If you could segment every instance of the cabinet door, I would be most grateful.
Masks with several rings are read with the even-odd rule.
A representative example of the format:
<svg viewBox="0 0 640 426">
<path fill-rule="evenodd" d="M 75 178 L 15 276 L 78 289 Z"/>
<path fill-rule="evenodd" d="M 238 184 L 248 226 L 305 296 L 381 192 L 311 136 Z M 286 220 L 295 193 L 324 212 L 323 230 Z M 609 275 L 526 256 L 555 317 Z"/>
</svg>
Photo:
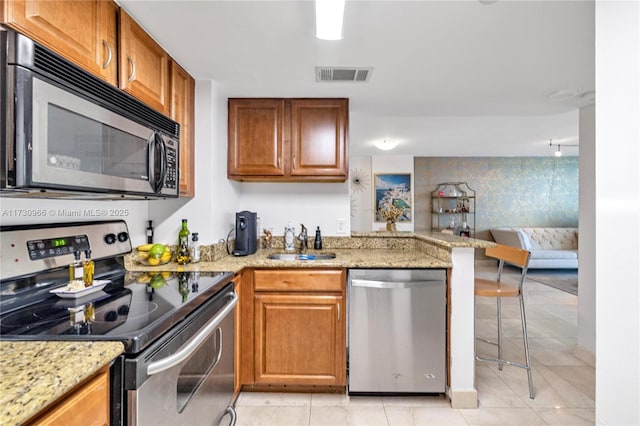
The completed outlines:
<svg viewBox="0 0 640 426">
<path fill-rule="evenodd" d="M 241 180 L 245 177 L 256 176 L 283 176 L 285 172 L 284 149 L 285 103 L 283 99 L 228 99 L 228 177 Z"/>
<path fill-rule="evenodd" d="M 128 15 L 121 8 L 119 29 L 120 41 L 120 88 L 128 92 L 149 106 L 166 115 L 170 116 L 170 74 L 169 55 Z"/>
<path fill-rule="evenodd" d="M 335 385 L 344 387 L 346 381 L 345 348 L 345 315 L 342 295 L 320 295 L 255 293 L 255 384 Z"/>
<path fill-rule="evenodd" d="M 67 397 L 40 416 L 27 424 L 29 425 L 50 426 L 59 425 L 72 425 L 76 424 L 91 425 L 108 425 L 110 420 L 109 369 L 105 368 L 99 373 L 85 384 L 80 386 L 76 389 Z"/>
<path fill-rule="evenodd" d="M 10 27 L 30 37 L 78 65 L 89 72 L 114 85 L 117 85 L 117 48 L 116 37 L 117 5 L 109 0 L 84 0 L 62 1 L 40 0 L 5 0 L 3 5 L 5 13 L 2 20 Z"/>
<path fill-rule="evenodd" d="M 180 123 L 180 178 L 179 182 L 180 188 L 180 196 L 191 197 L 195 196 L 194 171 L 194 125 L 195 80 L 182 68 L 174 61 L 172 61 L 171 76 L 171 118 Z"/>
<path fill-rule="evenodd" d="M 347 133 L 348 99 L 293 99 L 291 103 L 291 176 L 322 176 L 339 180 L 344 180 L 347 176 Z"/>
</svg>

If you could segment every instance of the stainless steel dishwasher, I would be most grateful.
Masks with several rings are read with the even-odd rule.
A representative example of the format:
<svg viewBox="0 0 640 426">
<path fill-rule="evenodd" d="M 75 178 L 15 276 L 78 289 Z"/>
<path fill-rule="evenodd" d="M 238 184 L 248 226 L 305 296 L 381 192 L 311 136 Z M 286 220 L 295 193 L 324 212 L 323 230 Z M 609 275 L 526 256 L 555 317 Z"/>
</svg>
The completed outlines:
<svg viewBox="0 0 640 426">
<path fill-rule="evenodd" d="M 445 392 L 446 354 L 446 271 L 441 269 L 349 269 L 348 278 L 348 394 L 412 394 Z"/>
</svg>

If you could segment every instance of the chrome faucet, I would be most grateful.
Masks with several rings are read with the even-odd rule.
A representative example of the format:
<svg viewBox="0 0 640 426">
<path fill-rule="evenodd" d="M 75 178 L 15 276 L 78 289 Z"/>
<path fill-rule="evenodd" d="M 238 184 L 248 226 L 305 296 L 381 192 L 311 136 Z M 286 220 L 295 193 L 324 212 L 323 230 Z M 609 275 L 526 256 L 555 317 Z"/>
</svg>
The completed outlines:
<svg viewBox="0 0 640 426">
<path fill-rule="evenodd" d="M 301 231 L 299 235 L 298 234 L 298 238 L 300 241 L 300 253 L 306 253 L 306 252 L 308 248 L 308 236 L 307 229 L 302 223 L 301 226 Z"/>
</svg>

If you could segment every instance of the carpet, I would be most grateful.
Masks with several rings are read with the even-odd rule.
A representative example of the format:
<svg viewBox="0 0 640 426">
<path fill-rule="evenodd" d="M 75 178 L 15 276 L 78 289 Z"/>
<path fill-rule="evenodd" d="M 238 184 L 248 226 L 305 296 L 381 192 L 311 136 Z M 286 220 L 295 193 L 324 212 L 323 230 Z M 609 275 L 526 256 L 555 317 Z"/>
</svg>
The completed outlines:
<svg viewBox="0 0 640 426">
<path fill-rule="evenodd" d="M 545 285 L 549 286 L 574 295 L 578 296 L 578 275 L 577 270 L 528 270 L 527 279 Z"/>
</svg>

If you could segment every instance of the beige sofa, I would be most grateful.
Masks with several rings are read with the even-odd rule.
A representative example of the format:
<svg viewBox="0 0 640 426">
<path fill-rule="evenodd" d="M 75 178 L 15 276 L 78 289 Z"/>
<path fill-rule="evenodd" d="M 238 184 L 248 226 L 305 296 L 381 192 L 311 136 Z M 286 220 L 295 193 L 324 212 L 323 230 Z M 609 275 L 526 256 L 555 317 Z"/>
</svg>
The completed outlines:
<svg viewBox="0 0 640 426">
<path fill-rule="evenodd" d="M 522 248 L 531 251 L 529 268 L 546 269 L 554 269 L 558 268 L 567 269 L 578 269 L 578 228 L 548 227 L 515 227 L 511 228 L 497 228 L 490 231 L 496 243 Z"/>
</svg>

